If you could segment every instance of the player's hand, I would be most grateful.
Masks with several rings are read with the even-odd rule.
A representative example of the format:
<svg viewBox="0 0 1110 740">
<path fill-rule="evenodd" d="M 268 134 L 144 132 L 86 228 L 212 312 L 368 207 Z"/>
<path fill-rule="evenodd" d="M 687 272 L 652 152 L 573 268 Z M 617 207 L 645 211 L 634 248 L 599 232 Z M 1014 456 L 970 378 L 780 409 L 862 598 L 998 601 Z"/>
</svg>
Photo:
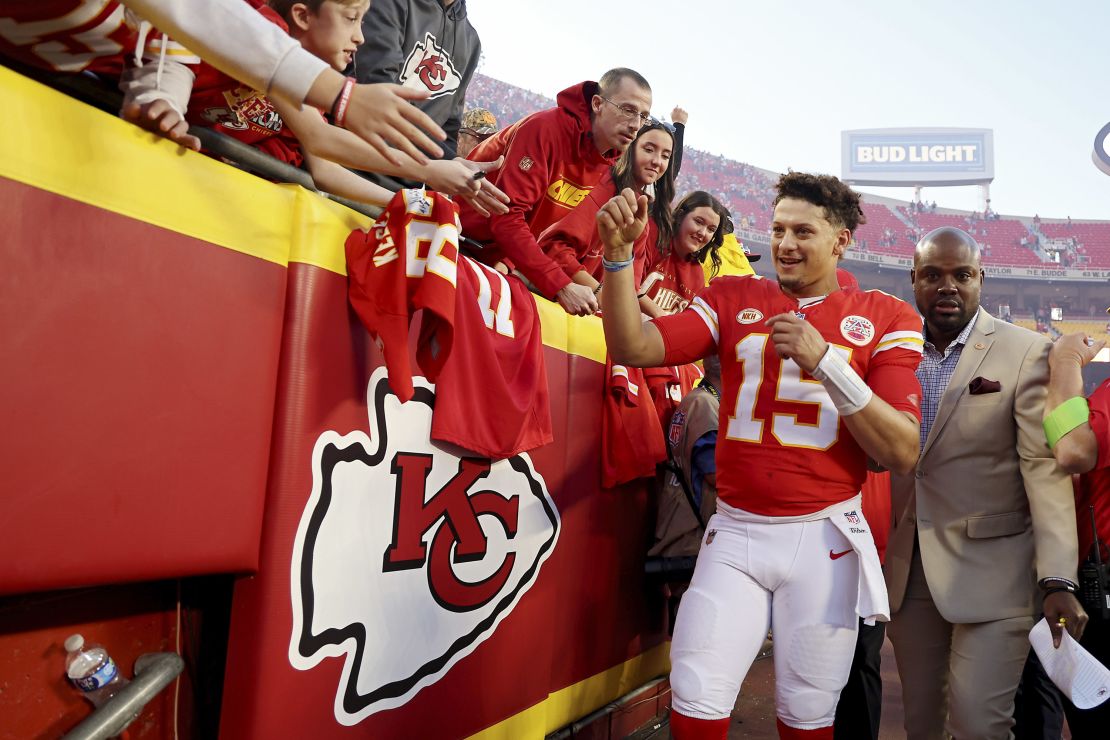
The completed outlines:
<svg viewBox="0 0 1110 740">
<path fill-rule="evenodd" d="M 1088 342 L 1088 337 L 1082 333 L 1074 333 L 1061 336 L 1055 341 L 1050 351 L 1049 358 L 1050 368 L 1063 363 L 1075 363 L 1082 367 L 1091 362 L 1098 353 L 1106 344 L 1105 340 L 1101 340 Z"/>
<path fill-rule="evenodd" d="M 1065 591 L 1059 591 L 1045 596 L 1043 603 L 1043 612 L 1052 633 L 1054 648 L 1059 648 L 1062 639 L 1064 628 L 1077 641 L 1081 638 L 1088 620 L 1088 615 L 1073 594 Z"/>
<path fill-rule="evenodd" d="M 494 161 L 484 162 L 476 162 L 461 158 L 455 159 L 470 172 L 470 186 L 473 192 L 469 195 L 463 195 L 477 212 L 488 218 L 493 213 L 502 214 L 508 212 L 509 197 L 502 191 L 485 178 L 486 174 L 501 167 L 504 161 L 503 156 Z M 476 184 L 477 190 L 473 191 Z"/>
<path fill-rule="evenodd" d="M 601 207 L 596 217 L 599 233 L 604 245 L 605 258 L 614 261 L 631 259 L 633 244 L 643 231 L 648 220 L 648 199 L 646 195 L 637 196 L 631 188 L 625 188 L 622 192 L 616 195 Z"/>
<path fill-rule="evenodd" d="M 771 330 L 771 340 L 778 355 L 785 359 L 793 359 L 805 372 L 812 372 L 828 349 L 828 344 L 816 329 L 807 321 L 797 317 L 793 312 L 787 312 L 769 318 L 765 323 Z"/>
<path fill-rule="evenodd" d="M 688 120 L 688 112 L 680 106 L 675 106 L 672 111 L 670 116 L 673 123 L 685 125 Z"/>
<path fill-rule="evenodd" d="M 197 137 L 188 133 L 188 124 L 165 99 L 157 99 L 145 104 L 128 103 L 119 113 L 122 118 L 146 130 L 160 135 L 184 147 L 197 151 L 201 149 L 201 142 Z"/>
<path fill-rule="evenodd" d="M 557 301 L 569 315 L 586 316 L 595 314 L 599 309 L 597 299 L 590 288 L 574 283 L 570 283 L 559 291 L 555 297 Z"/>
<path fill-rule="evenodd" d="M 427 90 L 417 90 L 390 83 L 356 84 L 352 89 L 344 126 L 363 139 L 395 166 L 404 166 L 407 162 L 398 154 L 398 150 L 423 165 L 429 162 L 423 151 L 435 158 L 442 157 L 443 151 L 433 140 L 446 140 L 446 134 L 431 118 L 411 102 L 425 100 L 429 94 Z"/>
</svg>

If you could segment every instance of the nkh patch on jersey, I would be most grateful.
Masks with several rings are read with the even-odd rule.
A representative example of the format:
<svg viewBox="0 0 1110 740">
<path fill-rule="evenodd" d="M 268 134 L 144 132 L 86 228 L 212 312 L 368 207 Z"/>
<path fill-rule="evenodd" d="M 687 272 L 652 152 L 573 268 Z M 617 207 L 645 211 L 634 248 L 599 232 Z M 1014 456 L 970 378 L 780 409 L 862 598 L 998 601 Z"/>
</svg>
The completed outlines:
<svg viewBox="0 0 1110 740">
<path fill-rule="evenodd" d="M 424 687 L 439 681 L 463 658 L 479 648 L 524 598 L 558 543 L 561 519 L 543 479 L 526 453 L 494 462 L 428 439 L 436 388 L 417 376 L 412 401 L 403 404 L 390 389 L 384 369 L 377 369 L 367 387 L 368 430 L 343 434 L 329 430 L 319 436 L 312 453 L 313 484 L 297 529 L 290 571 L 293 626 L 289 648 L 289 663 L 300 671 L 312 670 L 329 658 L 344 659 L 334 704 L 334 717 L 343 725 L 354 725 L 372 714 L 404 705 Z"/>
<path fill-rule="evenodd" d="M 416 43 L 406 59 L 399 77 L 399 83 L 406 87 L 430 91 L 430 100 L 455 93 L 461 84 L 461 74 L 456 70 L 450 55 L 439 45 L 435 36 L 428 31 L 422 41 Z"/>
</svg>

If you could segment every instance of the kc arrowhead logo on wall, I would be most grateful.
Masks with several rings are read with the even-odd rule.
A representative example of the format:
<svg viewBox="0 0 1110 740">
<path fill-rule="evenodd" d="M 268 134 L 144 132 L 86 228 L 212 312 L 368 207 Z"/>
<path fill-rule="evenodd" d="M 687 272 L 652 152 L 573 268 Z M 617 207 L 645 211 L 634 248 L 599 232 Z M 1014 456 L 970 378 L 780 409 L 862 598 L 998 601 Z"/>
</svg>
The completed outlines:
<svg viewBox="0 0 1110 740">
<path fill-rule="evenodd" d="M 430 99 L 452 94 L 461 85 L 461 76 L 454 66 L 449 54 L 440 47 L 431 33 L 426 33 L 422 42 L 418 42 L 413 48 L 406 60 L 399 77 L 399 82 L 404 86 L 417 89 L 427 89 L 430 93 Z"/>
<path fill-rule="evenodd" d="M 389 388 L 384 367 L 373 373 L 368 386 L 369 433 L 325 431 L 317 440 L 312 454 L 313 488 L 299 523 L 291 562 L 291 596 L 294 618 L 288 658 L 295 669 L 310 670 L 327 658 L 345 658 L 334 706 L 336 720 L 352 726 L 374 713 L 404 705 L 422 688 L 439 680 L 460 660 L 489 638 L 534 584 L 542 566 L 557 544 L 561 520 L 544 481 L 526 453 L 494 462 L 429 440 L 435 388 L 421 377 L 414 378 L 415 396 L 402 405 Z"/>
</svg>

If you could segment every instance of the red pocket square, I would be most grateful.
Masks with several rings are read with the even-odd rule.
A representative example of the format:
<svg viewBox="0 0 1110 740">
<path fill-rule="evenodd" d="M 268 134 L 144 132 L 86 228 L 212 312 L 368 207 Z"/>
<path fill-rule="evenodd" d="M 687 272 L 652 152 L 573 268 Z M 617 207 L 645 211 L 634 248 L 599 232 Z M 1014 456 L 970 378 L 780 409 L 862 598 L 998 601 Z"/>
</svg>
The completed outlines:
<svg viewBox="0 0 1110 740">
<path fill-rule="evenodd" d="M 971 381 L 969 385 L 969 393 L 972 395 L 977 395 L 993 393 L 997 393 L 1001 391 L 1001 384 L 997 381 L 984 378 L 980 376 Z"/>
</svg>

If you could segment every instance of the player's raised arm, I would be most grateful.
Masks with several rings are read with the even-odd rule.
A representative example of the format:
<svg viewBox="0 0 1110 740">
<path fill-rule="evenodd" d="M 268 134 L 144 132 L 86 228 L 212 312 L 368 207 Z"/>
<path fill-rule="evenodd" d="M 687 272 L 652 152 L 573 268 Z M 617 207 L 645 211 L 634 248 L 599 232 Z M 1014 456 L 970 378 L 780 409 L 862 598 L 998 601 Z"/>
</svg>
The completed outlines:
<svg viewBox="0 0 1110 740">
<path fill-rule="evenodd" d="M 830 346 L 810 323 L 789 312 L 768 319 L 767 324 L 772 330 L 771 339 L 778 355 L 795 361 L 803 370 L 819 380 L 825 388 L 854 439 L 873 461 L 899 474 L 908 474 L 917 462 L 919 451 L 919 422 L 912 414 L 896 409 L 883 399 L 872 386 L 892 384 L 908 384 L 919 396 L 920 388 L 910 366 L 893 366 L 869 374 L 870 385 L 837 353 L 830 350 Z M 887 377 L 875 378 L 876 372 Z"/>
<path fill-rule="evenodd" d="M 597 216 L 598 231 L 604 245 L 603 267 L 605 271 L 601 296 L 602 318 L 607 346 L 614 362 L 639 367 L 652 367 L 662 363 L 665 349 L 661 335 L 653 324 L 643 323 L 636 293 L 633 265 L 634 260 L 633 245 L 644 229 L 648 218 L 648 199 L 643 195 L 637 197 L 632 189 L 627 188 L 603 205 Z"/>
</svg>

